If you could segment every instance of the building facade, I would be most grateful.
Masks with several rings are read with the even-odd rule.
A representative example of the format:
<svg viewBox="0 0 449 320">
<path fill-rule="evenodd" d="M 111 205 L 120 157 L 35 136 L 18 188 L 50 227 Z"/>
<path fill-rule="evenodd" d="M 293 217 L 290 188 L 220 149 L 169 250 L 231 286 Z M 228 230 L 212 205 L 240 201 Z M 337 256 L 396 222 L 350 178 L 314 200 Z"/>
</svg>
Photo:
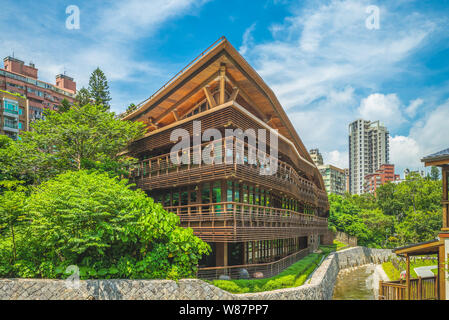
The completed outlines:
<svg viewBox="0 0 449 320">
<path fill-rule="evenodd" d="M 327 221 L 329 205 L 322 178 L 311 158 L 273 92 L 254 70 L 225 38 L 221 38 L 148 99 L 140 104 L 136 110 L 124 116 L 124 120 L 141 121 L 147 125 L 148 131 L 146 135 L 129 146 L 128 153 L 140 160 L 140 168 L 132 172 L 132 180 L 165 208 L 179 215 L 182 226 L 192 228 L 195 234 L 211 245 L 212 254 L 200 262 L 199 277 L 208 277 L 231 273 L 232 266 L 265 265 L 288 257 L 293 264 L 299 252 L 316 248 L 328 232 Z M 258 135 L 260 131 L 272 132 L 263 144 L 266 151 L 262 155 L 269 160 L 269 164 L 249 161 L 255 149 L 249 142 L 256 131 Z M 185 132 L 188 147 L 172 151 L 179 138 L 173 139 L 172 132 Z M 226 136 L 226 130 L 241 130 L 245 135 Z M 211 154 L 212 162 L 201 161 L 205 155 Z M 204 138 L 214 131 L 214 141 Z"/>
<path fill-rule="evenodd" d="M 323 159 L 322 155 L 319 151 L 319 149 L 311 149 L 309 152 L 310 155 L 314 163 L 318 166 L 323 165 Z"/>
<path fill-rule="evenodd" d="M 374 173 L 383 164 L 389 164 L 389 133 L 386 127 L 379 121 L 373 122 L 359 119 L 349 124 L 349 169 L 350 173 L 349 180 L 351 194 L 362 194 L 364 191 L 364 177 L 368 174 Z"/>
<path fill-rule="evenodd" d="M 383 164 L 375 173 L 369 174 L 365 176 L 364 193 L 371 193 L 375 194 L 378 187 L 388 182 L 400 181 L 400 175 L 395 174 L 394 164 Z"/>
<path fill-rule="evenodd" d="M 28 99 L 29 111 L 29 121 L 33 121 L 42 118 L 44 109 L 57 110 L 59 104 L 64 98 L 73 103 L 76 92 L 76 83 L 73 78 L 61 74 L 56 76 L 56 83 L 55 85 L 44 82 L 38 79 L 38 69 L 31 62 L 28 66 L 21 60 L 11 57 L 6 57 L 4 60 L 4 69 L 0 69 L 0 90 L 16 93 Z"/>
<path fill-rule="evenodd" d="M 20 132 L 28 130 L 29 119 L 29 115 L 28 100 L 24 97 L 18 94 L 0 90 L 0 102 L 1 106 L 0 111 L 0 134 L 3 134 L 15 140 L 17 140 Z"/>
<path fill-rule="evenodd" d="M 328 165 L 321 165 L 317 167 L 322 175 L 327 193 L 330 194 L 344 195 L 346 191 L 346 177 L 344 169 L 341 169 L 332 165 L 326 164 Z"/>
</svg>

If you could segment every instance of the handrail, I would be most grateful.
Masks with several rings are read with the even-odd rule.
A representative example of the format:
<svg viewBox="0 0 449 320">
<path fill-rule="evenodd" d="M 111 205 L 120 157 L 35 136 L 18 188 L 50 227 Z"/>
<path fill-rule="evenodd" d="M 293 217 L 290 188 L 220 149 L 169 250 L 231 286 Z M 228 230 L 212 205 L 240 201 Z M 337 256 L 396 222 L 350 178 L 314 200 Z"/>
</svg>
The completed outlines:
<svg viewBox="0 0 449 320">
<path fill-rule="evenodd" d="M 148 98 L 138 104 L 137 104 L 136 108 L 133 112 L 129 113 L 131 114 L 137 111 L 141 108 L 143 104 L 147 103 L 149 101 L 161 91 L 175 80 L 188 69 L 198 60 L 208 52 L 210 51 L 227 38 L 224 37 L 226 36 L 222 36 L 218 39 L 206 49 L 202 52 L 196 57 L 188 64 L 171 78 Z M 127 112 L 125 111 L 121 116 L 122 115 Z"/>
<path fill-rule="evenodd" d="M 137 172 L 137 177 L 143 176 L 141 173 L 145 164 L 147 163 L 151 165 L 152 162 L 163 159 L 165 166 L 161 169 L 167 169 L 172 166 L 186 170 L 190 169 L 191 161 L 199 150 L 200 164 L 202 164 L 202 160 L 201 156 L 203 147 L 219 143 L 219 147 L 221 148 L 220 157 L 222 163 L 226 164 L 227 154 L 226 156 L 227 146 L 222 144 L 223 142 L 227 143 L 230 138 L 228 137 L 211 142 L 205 142 L 198 146 L 189 147 L 187 155 L 189 159 L 189 163 L 187 168 L 182 168 L 183 164 L 168 164 L 165 162 L 169 160 L 172 153 L 167 153 L 142 160 L 138 162 L 138 167 L 133 172 L 133 173 Z M 249 156 L 250 151 L 255 152 L 262 155 L 266 158 L 273 160 L 278 163 L 278 168 L 285 171 L 284 174 L 291 175 L 293 181 L 289 181 L 288 176 L 287 178 L 281 177 L 281 179 L 296 184 L 299 188 L 300 185 L 310 187 L 319 199 L 324 201 L 324 197 L 327 197 L 326 192 L 316 187 L 313 183 L 302 177 L 297 173 L 296 169 L 289 164 L 274 157 L 265 152 L 260 151 L 249 145 L 245 142 L 231 136 L 233 145 L 240 143 L 249 148 L 254 148 L 255 150 L 244 149 L 244 153 L 241 155 L 242 159 Z M 232 160 L 235 161 L 237 154 L 236 148 L 232 147 L 233 153 Z M 156 165 L 161 170 L 159 161 Z M 215 165 L 215 159 L 214 161 L 211 165 Z"/>
<path fill-rule="evenodd" d="M 241 268 L 260 267 L 272 265 L 282 262 L 298 254 L 303 253 L 309 250 L 309 248 L 305 248 L 298 251 L 284 257 L 278 260 L 270 262 L 257 264 L 236 265 L 230 266 L 210 267 L 206 267 L 200 268 L 198 269 L 204 271 L 211 270 L 234 269 Z"/>
<path fill-rule="evenodd" d="M 302 217 L 312 221 L 323 222 L 327 222 L 327 218 L 299 212 L 288 209 L 263 206 L 230 201 L 228 202 L 221 202 L 211 203 L 201 204 L 203 203 L 196 204 L 192 204 L 176 206 L 169 206 L 163 207 L 168 211 L 189 211 L 189 208 L 208 207 L 214 208 L 220 205 L 219 213 L 224 214 L 228 212 L 233 214 L 239 212 L 233 209 L 237 206 L 242 207 L 247 207 L 259 210 L 257 212 L 273 212 L 280 214 L 288 214 L 283 217 L 294 216 Z M 232 209 L 227 207 L 232 204 Z M 251 210 L 252 213 L 256 212 L 256 210 Z"/>
</svg>

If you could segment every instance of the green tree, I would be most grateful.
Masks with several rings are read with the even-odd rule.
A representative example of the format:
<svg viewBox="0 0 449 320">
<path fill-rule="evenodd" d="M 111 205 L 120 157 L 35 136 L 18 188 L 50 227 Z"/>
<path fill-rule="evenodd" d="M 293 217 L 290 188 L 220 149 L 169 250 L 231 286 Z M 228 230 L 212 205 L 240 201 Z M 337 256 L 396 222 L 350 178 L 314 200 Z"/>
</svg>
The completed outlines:
<svg viewBox="0 0 449 320">
<path fill-rule="evenodd" d="M 179 224 L 179 218 L 176 214 L 165 211 L 160 204 L 154 203 L 142 190 L 132 190 L 125 180 L 110 177 L 106 174 L 92 173 L 82 170 L 64 173 L 42 184 L 32 192 L 27 204 L 32 223 L 28 227 L 30 236 L 24 238 L 22 245 L 26 247 L 28 253 L 32 252 L 35 258 L 27 259 L 34 264 L 28 268 L 34 270 L 43 270 L 40 275 L 53 277 L 64 268 L 69 265 L 74 264 L 79 266 L 83 278 L 119 277 L 124 278 L 174 278 L 194 276 L 199 259 L 210 251 L 210 246 L 195 236 L 190 228 L 182 228 Z"/>
<path fill-rule="evenodd" d="M 430 178 L 431 180 L 436 181 L 440 179 L 440 171 L 438 167 L 434 166 L 431 167 Z"/>
<path fill-rule="evenodd" d="M 83 106 L 91 103 L 92 99 L 89 90 L 83 87 L 84 88 L 79 89 L 75 98 L 76 103 L 80 106 Z"/>
<path fill-rule="evenodd" d="M 109 110 L 110 107 L 109 102 L 111 100 L 109 90 L 108 82 L 105 75 L 102 70 L 97 67 L 92 73 L 90 77 L 88 90 L 95 104 L 99 105 L 103 105 L 106 110 Z"/>
<path fill-rule="evenodd" d="M 69 101 L 65 98 L 63 99 L 62 99 L 59 106 L 58 107 L 58 112 L 67 112 L 71 107 L 71 105 Z"/>
<path fill-rule="evenodd" d="M 141 123 L 118 120 L 114 113 L 104 111 L 103 107 L 89 104 L 79 107 L 74 107 L 63 113 L 48 111 L 44 120 L 32 123 L 33 131 L 25 132 L 22 138 L 24 145 L 33 146 L 41 155 L 50 157 L 47 162 L 52 162 L 54 171 L 59 172 L 70 169 L 80 170 L 84 168 L 90 168 L 97 163 L 106 162 L 113 162 L 125 166 L 129 165 L 129 158 L 119 154 L 131 141 L 143 135 L 144 127 Z"/>
<path fill-rule="evenodd" d="M 9 230 L 11 237 L 13 262 L 15 263 L 17 255 L 16 244 L 16 229 L 19 224 L 24 221 L 26 216 L 25 214 L 24 205 L 26 196 L 23 187 L 20 186 L 21 181 L 0 181 L 0 185 L 8 189 L 2 194 L 0 194 L 0 230 L 3 237 L 3 230 Z"/>
</svg>

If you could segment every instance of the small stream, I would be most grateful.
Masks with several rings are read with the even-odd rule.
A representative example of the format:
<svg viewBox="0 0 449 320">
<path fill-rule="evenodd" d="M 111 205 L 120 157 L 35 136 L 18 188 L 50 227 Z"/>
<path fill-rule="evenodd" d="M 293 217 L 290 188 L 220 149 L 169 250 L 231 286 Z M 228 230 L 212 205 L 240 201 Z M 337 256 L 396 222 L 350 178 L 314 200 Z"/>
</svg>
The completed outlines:
<svg viewBox="0 0 449 320">
<path fill-rule="evenodd" d="M 376 299 L 374 294 L 377 287 L 375 283 L 379 281 L 375 271 L 377 266 L 372 264 L 355 268 L 348 270 L 344 270 L 339 273 L 336 282 L 334 289 L 333 300 L 372 300 Z"/>
</svg>

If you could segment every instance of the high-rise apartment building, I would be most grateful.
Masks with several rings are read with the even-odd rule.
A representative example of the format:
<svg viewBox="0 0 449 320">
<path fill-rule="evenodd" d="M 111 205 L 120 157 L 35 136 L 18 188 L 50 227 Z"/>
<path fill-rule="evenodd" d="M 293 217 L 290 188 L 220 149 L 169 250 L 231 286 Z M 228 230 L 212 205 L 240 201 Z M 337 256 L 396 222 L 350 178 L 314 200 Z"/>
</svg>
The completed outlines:
<svg viewBox="0 0 449 320">
<path fill-rule="evenodd" d="M 28 121 L 31 121 L 42 118 L 44 109 L 56 110 L 61 101 L 65 98 L 72 104 L 76 93 L 76 83 L 73 78 L 60 74 L 56 76 L 56 83 L 55 85 L 42 81 L 38 79 L 38 70 L 32 62 L 28 66 L 21 60 L 11 57 L 6 57 L 4 60 L 4 69 L 0 69 L 0 90 L 16 93 L 28 99 L 29 111 L 29 116 Z"/>
<path fill-rule="evenodd" d="M 344 195 L 346 191 L 346 178 L 344 169 L 339 168 L 329 164 L 323 165 L 317 166 L 323 178 L 325 187 L 328 194 Z"/>
<path fill-rule="evenodd" d="M 309 152 L 310 155 L 313 161 L 317 166 L 322 165 L 323 165 L 323 159 L 322 155 L 319 151 L 319 149 L 311 149 Z"/>
<path fill-rule="evenodd" d="M 360 194 L 364 193 L 364 177 L 369 174 L 373 173 L 380 168 L 381 164 L 389 164 L 389 133 L 386 127 L 379 121 L 367 121 L 362 119 L 358 119 L 349 125 L 349 163 L 350 177 L 349 175 L 350 191 L 353 194 Z"/>
</svg>

